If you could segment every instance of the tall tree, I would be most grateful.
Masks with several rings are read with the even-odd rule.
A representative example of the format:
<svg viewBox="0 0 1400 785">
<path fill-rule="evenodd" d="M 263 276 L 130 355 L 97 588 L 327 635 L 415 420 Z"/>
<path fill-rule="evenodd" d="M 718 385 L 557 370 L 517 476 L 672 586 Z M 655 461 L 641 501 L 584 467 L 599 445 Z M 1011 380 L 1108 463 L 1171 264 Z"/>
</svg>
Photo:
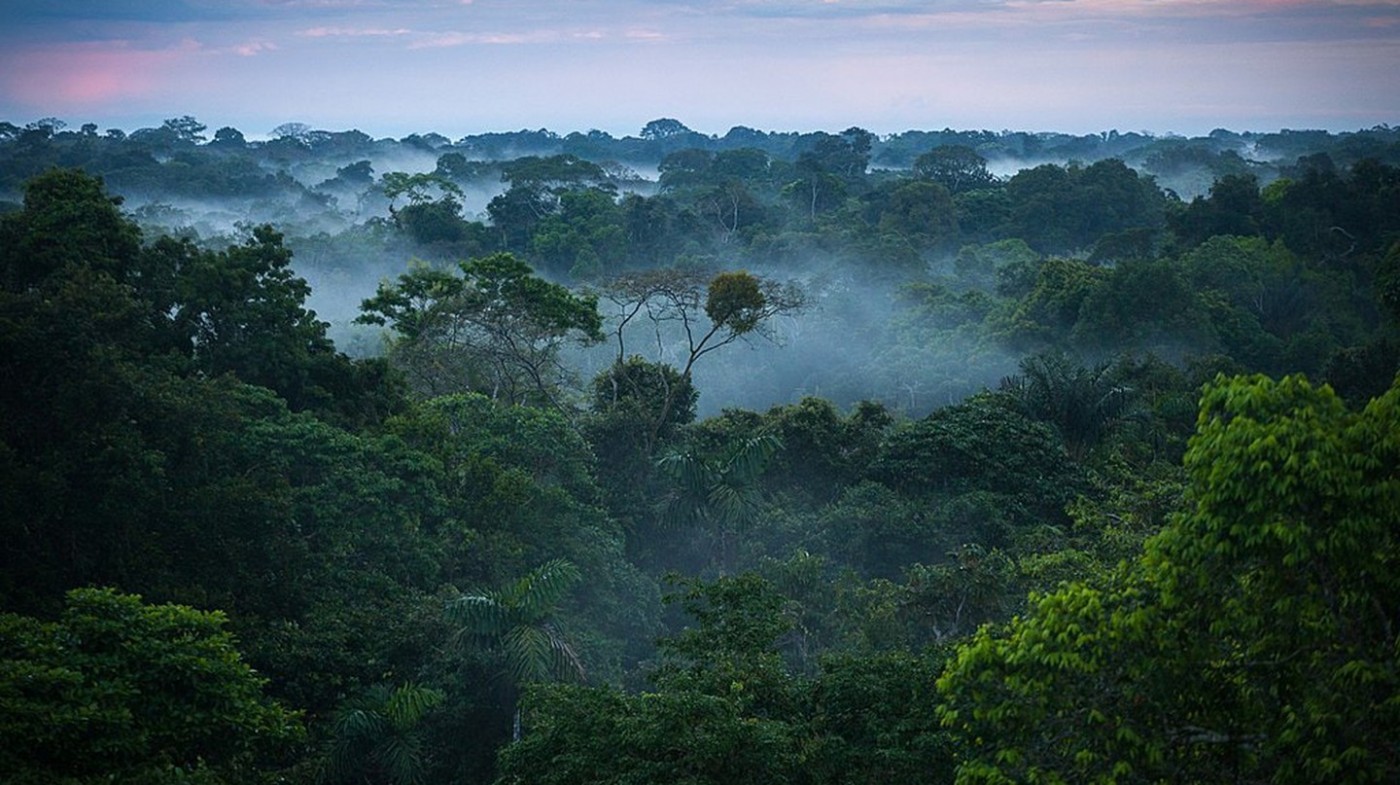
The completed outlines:
<svg viewBox="0 0 1400 785">
<path fill-rule="evenodd" d="M 997 184 L 996 177 L 987 170 L 987 160 L 973 149 L 964 145 L 942 145 L 919 156 L 914 162 L 913 171 L 917 177 L 931 180 L 943 186 L 950 193 L 955 195 L 969 191 L 991 187 Z"/>
<path fill-rule="evenodd" d="M 619 276 L 606 283 L 603 295 L 617 308 L 613 332 L 618 344 L 617 363 L 622 364 L 628 356 L 626 345 L 628 327 L 643 318 L 650 322 L 659 350 L 665 352 L 665 340 L 678 332 L 680 339 L 675 347 L 658 359 L 674 356 L 684 384 L 670 385 L 652 424 L 647 450 L 653 447 L 662 428 L 670 421 L 671 410 L 687 393 L 695 364 L 705 356 L 750 335 L 769 335 L 773 318 L 800 310 L 804 302 L 803 292 L 793 284 L 784 284 L 742 271 L 723 272 L 708 278 L 696 270 L 664 269 Z"/>
</svg>

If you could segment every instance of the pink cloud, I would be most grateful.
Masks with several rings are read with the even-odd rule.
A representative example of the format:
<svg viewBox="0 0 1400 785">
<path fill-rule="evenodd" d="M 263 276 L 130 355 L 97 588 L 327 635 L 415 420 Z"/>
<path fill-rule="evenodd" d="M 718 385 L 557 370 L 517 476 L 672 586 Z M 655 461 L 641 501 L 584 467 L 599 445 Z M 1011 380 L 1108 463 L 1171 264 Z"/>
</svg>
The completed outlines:
<svg viewBox="0 0 1400 785">
<path fill-rule="evenodd" d="M 0 82 L 4 93 L 21 102 L 37 106 L 53 107 L 59 110 L 74 109 L 153 94 L 163 85 L 165 75 L 178 63 L 201 48 L 197 42 L 187 40 L 172 48 L 157 50 L 134 49 L 127 41 L 81 42 L 20 49 L 9 54 L 0 70 Z"/>
<path fill-rule="evenodd" d="M 278 48 L 276 44 L 268 41 L 252 41 L 234 46 L 232 51 L 241 56 L 249 57 L 258 55 L 266 51 L 272 51 Z"/>
</svg>

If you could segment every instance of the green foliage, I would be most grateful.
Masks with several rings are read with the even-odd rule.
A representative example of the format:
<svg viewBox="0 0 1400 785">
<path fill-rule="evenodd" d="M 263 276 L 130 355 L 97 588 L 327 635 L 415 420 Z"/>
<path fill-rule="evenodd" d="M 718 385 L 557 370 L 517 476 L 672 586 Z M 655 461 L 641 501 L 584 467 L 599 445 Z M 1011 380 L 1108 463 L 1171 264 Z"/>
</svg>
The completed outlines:
<svg viewBox="0 0 1400 785">
<path fill-rule="evenodd" d="M 624 361 L 618 361 L 594 378 L 592 408 L 596 412 L 618 418 L 633 418 L 649 425 L 665 412 L 666 419 L 661 424 L 658 436 L 668 436 L 677 428 L 694 421 L 699 392 L 688 378 L 682 376 L 674 367 L 661 363 L 650 362 L 635 354 Z"/>
<path fill-rule="evenodd" d="M 731 444 L 717 456 L 704 456 L 693 450 L 668 454 L 659 461 L 659 469 L 672 481 L 673 489 L 667 500 L 664 518 L 678 525 L 701 527 L 718 540 L 715 561 L 722 571 L 733 567 L 735 538 L 751 525 L 762 503 L 762 489 L 758 481 L 766 464 L 781 447 L 781 441 L 773 435 L 760 435 Z"/>
<path fill-rule="evenodd" d="M 1048 259 L 1038 266 L 1030 290 L 1015 302 L 1002 330 L 1012 344 L 1029 347 L 1062 344 L 1079 320 L 1083 305 L 1093 292 L 1103 285 L 1107 272 L 1084 262 L 1064 259 Z"/>
<path fill-rule="evenodd" d="M 566 288 L 535 276 L 528 265 L 507 253 L 500 253 L 459 264 L 462 277 L 420 266 L 400 276 L 396 283 L 382 282 L 375 297 L 364 301 L 358 323 L 389 325 L 398 335 L 390 356 L 403 369 L 419 392 L 430 396 L 476 389 L 511 402 L 547 402 L 555 400 L 568 375 L 558 362 L 559 349 L 569 339 L 585 343 L 601 341 L 601 320 L 593 296 L 573 294 Z"/>
<path fill-rule="evenodd" d="M 871 473 L 875 479 L 909 494 L 989 492 L 1005 495 L 1046 523 L 1061 518 L 1064 505 L 1086 488 L 1084 479 L 1069 462 L 1063 444 L 1051 428 L 1019 414 L 1003 400 L 986 393 L 959 405 L 943 408 L 893 433 L 884 445 Z"/>
<path fill-rule="evenodd" d="M 716 326 L 721 326 L 734 334 L 739 335 L 752 331 L 763 317 L 767 302 L 758 279 L 744 271 L 720 273 L 711 280 L 707 288 L 705 307 L 705 313 Z"/>
<path fill-rule="evenodd" d="M 318 781 L 328 783 L 353 782 L 386 782 L 392 785 L 415 785 L 424 781 L 424 772 L 430 767 L 428 751 L 424 749 L 422 722 L 444 699 L 443 692 L 406 682 L 395 689 L 385 685 L 377 685 L 342 705 L 331 722 L 330 738 L 326 744 L 324 766 L 318 773 Z"/>
<path fill-rule="evenodd" d="M 140 233 L 136 226 L 125 219 L 118 208 L 122 199 L 107 196 L 102 181 L 77 171 L 56 169 L 26 182 L 24 210 L 0 219 L 0 281 L 8 291 L 20 291 L 46 280 L 55 280 L 68 268 L 79 265 L 110 275 L 121 282 L 140 273 L 130 268 L 131 261 L 140 255 Z"/>
<path fill-rule="evenodd" d="M 812 686 L 811 744 L 806 766 L 813 783 L 878 782 L 951 782 L 955 766 L 955 747 L 930 707 L 939 703 L 935 682 L 945 663 L 945 655 L 936 649 L 919 652 L 893 651 L 864 656 L 833 656 L 823 659 L 821 675 Z"/>
<path fill-rule="evenodd" d="M 499 590 L 465 594 L 447 603 L 448 616 L 466 636 L 501 647 L 508 674 L 517 682 L 538 681 L 569 675 L 581 679 L 584 675 L 582 663 L 551 618 L 565 594 L 582 576 L 577 567 L 563 559 L 546 563 Z"/>
<path fill-rule="evenodd" d="M 501 780 L 548 784 L 585 783 L 628 785 L 658 782 L 678 782 L 719 785 L 740 781 L 777 785 L 791 781 L 800 771 L 791 733 L 785 723 L 746 715 L 720 697 L 685 691 L 626 695 L 614 689 L 554 686 L 532 688 L 526 696 L 530 727 L 523 739 L 501 752 Z"/>
<path fill-rule="evenodd" d="M 959 543 L 950 543 L 939 535 L 933 511 L 880 483 L 866 482 L 850 487 L 835 501 L 823 509 L 818 523 L 822 544 L 827 552 L 867 575 L 895 576 L 903 565 L 914 562 L 929 562 L 941 557 L 948 549 Z"/>
<path fill-rule="evenodd" d="M 897 652 L 872 656 L 823 658 L 819 675 L 806 681 L 788 674 L 775 647 L 793 623 L 783 600 L 766 581 L 750 574 L 690 585 L 681 598 L 696 624 L 660 644 L 666 658 L 654 677 L 654 689 L 632 695 L 609 687 L 543 686 L 526 692 L 527 733 L 501 753 L 501 779 L 540 782 L 635 783 L 665 781 L 720 783 L 739 781 L 836 783 L 914 779 L 951 782 L 952 748 L 931 710 L 935 676 L 944 663 L 942 654 Z"/>
<path fill-rule="evenodd" d="M 955 207 L 948 190 L 941 184 L 917 181 L 902 185 L 892 191 L 879 217 L 878 228 L 880 232 L 901 236 L 918 247 L 938 249 L 949 245 L 958 233 Z"/>
<path fill-rule="evenodd" d="M 992 187 L 997 184 L 996 178 L 986 168 L 987 160 L 973 149 L 964 145 L 941 145 L 915 159 L 913 169 L 916 176 L 931 180 L 945 188 L 949 193 L 954 194 Z"/>
<path fill-rule="evenodd" d="M 533 234 L 531 249 L 544 269 L 567 274 L 575 279 L 595 279 L 605 274 L 627 256 L 627 237 L 624 229 L 622 212 L 610 194 L 596 190 L 569 190 L 561 194 L 558 212 L 542 219 Z"/>
<path fill-rule="evenodd" d="M 1215 333 L 1206 306 L 1198 292 L 1180 273 L 1176 265 L 1168 261 L 1132 259 L 1122 262 L 1104 275 L 1100 283 L 1087 292 L 1080 304 L 1071 335 L 1076 343 L 1091 351 L 1117 347 L 1126 352 L 1157 353 L 1163 354 L 1180 352 L 1183 346 L 1206 352 L 1214 348 Z"/>
<path fill-rule="evenodd" d="M 795 727 L 796 687 L 772 646 L 787 626 L 779 612 L 782 601 L 757 576 L 749 575 L 689 586 L 681 600 L 700 625 L 662 643 L 668 661 L 654 676 L 657 691 L 628 696 L 611 688 L 554 687 L 527 692 L 528 733 L 501 754 L 502 778 L 527 778 L 531 781 L 634 783 L 677 780 L 696 783 L 753 782 L 786 782 L 798 775 L 801 756 Z"/>
<path fill-rule="evenodd" d="M 104 589 L 84 589 L 68 592 L 64 614 L 54 623 L 11 614 L 0 615 L 0 768 L 8 782 L 85 784 L 115 782 L 170 783 L 191 781 L 254 782 L 276 754 L 301 737 L 300 719 L 263 695 L 264 682 L 242 661 L 221 613 L 197 611 L 180 605 L 144 605 L 139 597 Z"/>
<path fill-rule="evenodd" d="M 1006 236 L 1023 238 L 1032 248 L 1045 253 L 1067 253 L 1091 247 L 1100 236 L 1137 228 L 1154 229 L 1163 225 L 1165 200 L 1160 190 L 1151 179 L 1138 174 L 1116 159 L 1106 159 L 1082 168 L 1072 163 L 1067 169 L 1050 163 L 1023 170 L 1008 180 L 1005 189 L 1010 201 L 1009 225 Z"/>
<path fill-rule="evenodd" d="M 865 476 L 893 419 L 884 406 L 869 401 L 858 404 L 844 417 L 828 400 L 807 396 L 795 403 L 776 407 L 765 413 L 762 429 L 771 432 L 781 440 L 781 447 L 768 463 L 763 476 L 770 487 L 785 494 L 794 502 L 809 498 L 814 503 L 826 503 L 837 497 L 843 489 Z"/>
<path fill-rule="evenodd" d="M 64 168 L 41 174 L 0 222 L 0 606 L 51 619 L 69 588 L 98 584 L 224 612 L 270 694 L 307 710 L 313 742 L 281 777 L 301 781 L 323 763 L 343 781 L 487 782 L 517 694 L 515 679 L 586 667 L 594 682 L 638 686 L 640 661 L 661 663 L 646 693 L 558 685 L 533 689 L 518 720 L 534 730 L 502 757 L 507 781 L 944 781 L 958 752 L 965 781 L 1388 781 L 1396 779 L 1394 520 L 1395 232 L 1394 132 L 1217 134 L 1202 140 L 1016 133 L 768 134 L 743 127 L 714 138 L 659 120 L 643 139 L 530 131 L 451 141 L 433 134 L 389 141 L 290 124 L 260 143 L 183 117 L 131 134 L 0 123 L 0 184 L 7 193 L 53 165 L 80 165 L 147 203 L 135 219 L 179 234 L 146 242 L 100 181 Z M 29 754 L 52 759 L 18 782 L 258 782 L 270 763 L 226 713 L 184 727 L 174 652 L 222 634 L 130 646 L 100 686 L 69 666 L 86 644 L 54 623 L 0 616 L 0 662 L 24 680 L 0 680 L 0 779 Z M 422 393 L 482 391 L 407 404 L 390 361 L 352 362 L 336 352 L 309 303 L 308 281 L 373 281 L 412 252 L 465 266 L 416 268 L 382 287 L 363 320 L 393 327 L 392 359 Z M 728 343 L 782 333 L 795 347 L 742 374 L 795 401 L 762 414 L 734 409 L 696 425 L 695 362 Z M 607 280 L 618 362 L 576 391 L 565 346 L 600 339 L 596 303 L 533 274 Z M 671 566 L 763 573 L 686 586 L 693 626 L 652 649 L 662 616 L 654 574 Z M 1321 371 L 1358 413 L 1297 380 L 1216 383 L 1182 469 L 1199 384 L 1220 370 Z M 1121 153 L 1197 191 L 1190 161 L 1227 176 L 1187 206 L 1109 156 Z M 137 762 L 137 721 L 223 752 Z M 490 225 L 462 219 L 464 191 L 500 174 L 509 188 L 489 204 Z M 942 699 L 930 693 L 943 654 L 909 647 L 952 642 L 1024 610 L 1019 619 L 977 634 L 948 669 Z M 987 174 L 985 158 L 1101 161 L 1028 169 L 1001 185 Z M 186 199 L 215 197 L 250 220 L 228 237 Z M 785 319 L 805 298 L 758 272 L 800 267 L 817 318 Z M 917 416 L 1016 372 L 1008 387 L 899 425 L 875 398 Z M 398 150 L 438 159 L 432 174 L 373 173 Z M 649 190 L 615 160 L 661 162 L 661 194 Z M 1234 153 L 1251 144 L 1300 158 L 1296 165 L 1247 161 Z M 1019 350 L 1084 351 L 1086 368 L 1052 355 L 1017 363 Z M 168 716 L 148 716 L 129 685 L 136 677 Z M 171 663 L 154 684 L 136 654 Z M 835 359 L 802 350 L 823 341 L 848 349 Z M 475 624 L 474 647 L 443 645 Z"/>
<path fill-rule="evenodd" d="M 949 702 L 940 712 L 974 749 L 958 773 L 961 782 L 1048 781 L 1052 782 L 1207 781 L 1230 777 L 1278 782 L 1384 782 L 1396 777 L 1396 728 L 1400 726 L 1392 624 L 1400 590 L 1389 564 L 1396 558 L 1395 510 L 1399 509 L 1400 384 L 1358 413 L 1349 412 L 1327 387 L 1315 388 L 1298 377 L 1221 379 L 1205 389 L 1197 433 L 1185 458 L 1192 506 L 1148 543 L 1145 554 L 1098 586 L 1074 584 L 1033 600 L 1032 611 L 1003 630 L 985 629 L 963 648 L 938 684 Z"/>
<path fill-rule="evenodd" d="M 460 199 L 464 196 L 461 188 L 446 178 L 434 172 L 413 174 L 395 171 L 386 173 L 382 176 L 380 186 L 386 198 L 394 201 L 400 196 L 406 196 L 413 205 L 423 204 L 427 202 L 432 191 L 438 191 L 442 197 Z"/>
<path fill-rule="evenodd" d="M 568 591 L 583 578 L 577 567 L 565 560 L 552 560 L 498 589 L 463 594 L 450 600 L 446 607 L 447 617 L 458 629 L 461 638 L 492 655 L 494 669 L 508 679 L 507 692 L 514 704 L 513 739 L 518 741 L 521 736 L 522 711 L 516 696 L 521 685 L 559 679 L 583 680 L 586 675 L 583 662 L 569 637 L 555 617 L 558 606 Z"/>
<path fill-rule="evenodd" d="M 1002 380 L 1001 391 L 1011 396 L 1020 410 L 1034 419 L 1054 425 L 1073 456 L 1082 460 L 1089 449 L 1098 443 L 1130 413 L 1133 391 L 1117 381 L 1110 372 L 1110 363 L 1103 363 L 1091 368 L 1078 365 L 1062 354 L 1042 354 L 1029 357 L 1020 362 L 1021 374 Z"/>
</svg>

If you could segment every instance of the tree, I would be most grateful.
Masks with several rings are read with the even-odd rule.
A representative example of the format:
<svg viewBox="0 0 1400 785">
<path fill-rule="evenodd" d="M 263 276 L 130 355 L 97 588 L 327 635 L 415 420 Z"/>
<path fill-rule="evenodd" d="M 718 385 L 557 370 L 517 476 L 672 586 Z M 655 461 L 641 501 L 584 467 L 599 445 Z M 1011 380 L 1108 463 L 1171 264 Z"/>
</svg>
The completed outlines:
<svg viewBox="0 0 1400 785">
<path fill-rule="evenodd" d="M 1079 260 L 1051 258 L 1039 264 L 1029 263 L 1020 269 L 1006 268 L 998 274 L 1000 288 L 1004 283 L 1008 293 L 1030 284 L 1030 288 L 1018 300 L 1004 317 L 1006 323 L 998 326 L 1015 345 L 1037 348 L 1048 346 L 1064 345 L 1080 321 L 1084 303 L 1104 286 L 1111 272 Z M 1115 310 L 1109 316 L 1119 316 L 1121 311 Z M 1101 314 L 1090 314 L 1101 319 Z"/>
<path fill-rule="evenodd" d="M 671 118 L 661 118 L 647 122 L 640 132 L 640 138 L 653 141 L 681 135 L 694 133 L 692 130 L 679 121 Z"/>
<path fill-rule="evenodd" d="M 612 331 L 618 342 L 617 362 L 623 362 L 627 356 L 626 344 L 627 328 L 641 315 L 651 322 L 659 350 L 663 349 L 663 332 L 678 332 L 683 338 L 675 354 L 681 378 L 689 385 L 695 364 L 704 356 L 749 335 L 767 335 L 774 317 L 800 310 L 804 300 L 801 290 L 791 284 L 786 285 L 742 271 L 723 272 L 708 278 L 697 270 L 661 269 L 615 277 L 604 285 L 603 295 L 617 307 L 616 324 Z M 653 422 L 647 443 L 649 452 L 687 386 L 677 385 L 671 388 Z"/>
<path fill-rule="evenodd" d="M 113 277 L 119 283 L 134 283 L 139 270 L 134 263 L 140 258 L 140 230 L 121 214 L 121 198 L 106 195 L 102 180 L 75 170 L 53 169 L 25 183 L 24 210 L 0 217 L 0 286 L 18 292 L 48 281 L 58 281 L 71 267 L 82 266 Z"/>
<path fill-rule="evenodd" d="M 335 357 L 334 346 L 326 334 L 326 325 L 304 306 L 311 287 L 291 269 L 292 252 L 283 245 L 283 236 L 268 226 L 259 226 L 245 243 L 217 252 L 200 251 L 187 244 L 167 243 L 161 246 L 175 258 L 183 257 L 176 292 L 178 300 L 174 320 L 178 330 L 188 335 L 196 365 L 208 375 L 233 373 L 245 382 L 275 389 L 299 409 L 308 407 L 311 392 L 308 368 L 318 356 Z"/>
<path fill-rule="evenodd" d="M 654 363 L 634 355 L 623 361 L 618 361 L 594 378 L 592 407 L 595 412 L 639 420 L 649 426 L 661 413 L 669 398 L 673 402 L 657 435 L 666 436 L 695 419 L 699 391 L 672 366 L 661 363 Z"/>
<path fill-rule="evenodd" d="M 278 125 L 268 133 L 275 139 L 282 140 L 292 140 L 304 145 L 312 132 L 311 126 L 301 122 L 288 122 Z"/>
<path fill-rule="evenodd" d="M 1069 167 L 1047 164 L 1020 171 L 1007 182 L 1005 189 L 1011 203 L 1007 234 L 1022 238 L 1039 252 L 1062 253 L 1091 248 L 1103 235 L 1134 229 L 1158 229 L 1165 223 L 1165 198 L 1152 178 L 1140 175 L 1117 159 L 1105 159 L 1083 168 L 1073 163 Z"/>
<path fill-rule="evenodd" d="M 207 126 L 188 114 L 175 118 L 166 119 L 163 123 L 161 130 L 170 133 L 176 141 L 188 144 L 195 144 L 205 141 L 204 131 L 207 130 Z"/>
<path fill-rule="evenodd" d="M 82 785 L 115 782 L 163 783 L 249 781 L 274 753 L 301 737 L 299 717 L 263 695 L 264 682 L 242 660 L 220 612 L 200 612 L 180 605 L 145 605 L 139 597 L 105 589 L 70 590 L 62 616 L 52 623 L 12 614 L 0 614 L 0 771 L 13 784 L 64 782 Z"/>
<path fill-rule="evenodd" d="M 609 268 L 619 266 L 627 256 L 627 237 L 623 227 L 621 210 L 610 194 L 594 189 L 564 191 L 560 196 L 558 211 L 540 221 L 532 235 L 531 248 L 546 269 L 578 279 L 596 279 Z"/>
<path fill-rule="evenodd" d="M 227 147 L 233 149 L 240 149 L 246 147 L 246 139 L 243 133 L 235 127 L 225 126 L 217 130 L 210 144 L 215 147 Z"/>
<path fill-rule="evenodd" d="M 1084 486 L 1076 467 L 1069 463 L 1061 440 L 1052 429 L 1017 412 L 1010 403 L 988 392 L 956 405 L 944 407 L 892 433 L 883 445 L 871 472 L 875 479 L 910 494 L 988 492 L 1004 494 L 1051 519 L 1062 516 L 1063 508 Z"/>
<path fill-rule="evenodd" d="M 991 187 L 997 184 L 997 179 L 986 168 L 987 161 L 972 148 L 962 145 L 942 145 L 919 156 L 914 162 L 913 171 L 917 177 L 934 181 L 945 188 L 951 194 L 955 195 L 969 191 Z"/>
<path fill-rule="evenodd" d="M 595 296 L 574 294 L 566 288 L 535 277 L 529 266 L 508 253 L 498 253 L 459 264 L 461 276 L 420 266 L 400 276 L 397 282 L 382 282 L 375 297 L 364 301 L 358 323 L 389 325 L 397 336 L 391 348 L 391 360 L 404 369 L 419 392 L 428 395 L 478 389 L 510 402 L 558 402 L 558 389 L 568 378 L 558 359 L 559 348 L 570 339 L 586 344 L 603 340 Z"/>
<path fill-rule="evenodd" d="M 1057 429 L 1073 458 L 1083 461 L 1090 449 L 1101 441 L 1128 414 L 1134 391 L 1114 380 L 1111 363 L 1101 363 L 1091 368 L 1076 364 L 1064 354 L 1049 353 L 1031 356 L 1021 361 L 1019 374 L 1002 380 L 1000 389 L 1012 397 L 1023 412 L 1035 419 L 1049 423 Z"/>
<path fill-rule="evenodd" d="M 1183 210 L 1173 215 L 1169 223 L 1175 234 L 1188 246 L 1194 246 L 1217 236 L 1235 236 L 1244 237 L 1258 235 L 1264 207 L 1257 180 L 1253 174 L 1229 174 L 1214 182 L 1206 197 L 1197 197 Z"/>
<path fill-rule="evenodd" d="M 616 184 L 601 166 L 570 154 L 543 157 L 531 156 L 522 157 L 501 166 L 501 179 L 510 185 L 505 192 L 491 199 L 486 208 L 493 225 L 500 233 L 500 247 L 511 250 L 528 251 L 540 223 L 560 212 L 565 194 L 573 192 L 597 192 L 611 201 L 616 195 Z"/>
<path fill-rule="evenodd" d="M 915 181 L 897 187 L 890 194 L 887 202 L 881 211 L 878 225 L 881 232 L 902 236 L 918 247 L 938 248 L 949 243 L 957 234 L 957 224 L 954 204 L 947 190 L 939 184 Z"/>
<path fill-rule="evenodd" d="M 396 688 L 378 685 L 344 703 L 336 713 L 331 724 L 331 736 L 326 745 L 325 760 L 317 780 L 327 783 L 389 783 L 393 785 L 415 785 L 422 781 L 430 757 L 423 747 L 423 719 L 444 700 L 443 692 L 406 682 Z"/>
<path fill-rule="evenodd" d="M 722 574 L 733 567 L 735 540 L 738 534 L 751 523 L 758 510 L 762 492 L 757 482 L 769 459 L 783 445 L 772 435 L 760 435 L 732 444 L 717 456 L 703 457 L 693 449 L 668 455 L 660 461 L 660 467 L 675 485 L 674 495 L 668 500 L 667 518 L 680 525 L 694 525 L 711 529 L 718 540 L 718 555 L 716 559 Z"/>
<path fill-rule="evenodd" d="M 946 663 L 946 650 L 930 649 L 917 652 L 898 650 L 861 655 L 833 655 L 822 658 L 820 677 L 812 683 L 811 739 L 806 765 L 816 783 L 952 783 L 956 759 L 955 746 L 930 707 L 937 704 L 936 680 Z"/>
<path fill-rule="evenodd" d="M 406 196 L 411 204 L 416 205 L 429 201 L 432 193 L 436 191 L 442 199 L 451 199 L 457 202 L 463 198 L 463 192 L 460 186 L 443 176 L 433 172 L 411 174 L 404 172 L 394 171 L 385 173 L 380 179 L 380 188 L 391 203 L 390 208 L 393 213 L 393 202 L 400 196 Z"/>
<path fill-rule="evenodd" d="M 1218 379 L 1204 390 L 1197 430 L 1185 458 L 1192 506 L 1147 543 L 1144 553 L 1098 584 L 1074 583 L 1032 601 L 1031 610 L 1003 629 L 985 628 L 964 646 L 940 681 L 943 720 L 971 745 L 958 779 L 968 783 L 1022 780 L 1050 782 L 1217 781 L 1299 783 L 1388 782 L 1400 775 L 1400 692 L 1394 621 L 1400 609 L 1400 580 L 1390 568 L 1398 553 L 1396 510 L 1400 510 L 1400 382 L 1360 412 L 1349 412 L 1332 391 L 1296 377 Z"/>
<path fill-rule="evenodd" d="M 585 676 L 584 666 L 577 653 L 554 618 L 559 604 L 568 591 L 583 578 L 576 566 L 566 560 L 551 560 L 501 589 L 462 594 L 447 604 L 448 618 L 459 627 L 462 636 L 499 653 L 504 673 L 516 685 L 567 678 L 582 680 Z M 519 741 L 521 734 L 521 713 L 518 703 L 514 712 L 513 739 Z"/>
</svg>

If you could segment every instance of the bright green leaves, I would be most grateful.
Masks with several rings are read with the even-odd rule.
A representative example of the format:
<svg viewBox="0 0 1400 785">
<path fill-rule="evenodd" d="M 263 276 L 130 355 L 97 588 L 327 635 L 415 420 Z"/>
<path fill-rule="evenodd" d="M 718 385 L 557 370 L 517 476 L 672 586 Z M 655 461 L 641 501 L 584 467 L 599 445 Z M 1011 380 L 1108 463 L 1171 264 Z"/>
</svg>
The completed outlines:
<svg viewBox="0 0 1400 785">
<path fill-rule="evenodd" d="M 262 756 L 300 738 L 299 719 L 262 695 L 263 682 L 241 659 L 219 613 L 207 613 L 176 605 L 148 606 L 137 597 L 106 590 L 83 589 L 69 592 L 65 611 L 57 623 L 45 623 L 10 614 L 0 615 L 0 769 L 9 781 L 89 783 L 120 781 L 162 782 L 179 781 L 175 774 L 207 771 L 223 777 L 250 776 Z"/>
<path fill-rule="evenodd" d="M 960 769 L 963 782 L 1042 781 L 1210 781 L 1235 776 L 1286 783 L 1393 781 L 1400 719 L 1394 621 L 1400 611 L 1400 582 L 1394 569 L 1400 490 L 1400 385 L 1358 413 L 1348 412 L 1330 389 L 1293 377 L 1277 382 L 1258 377 L 1218 381 L 1205 390 L 1197 433 L 1185 458 L 1193 507 L 1148 543 L 1145 555 L 1098 586 L 1070 585 L 1035 601 L 1029 613 L 1002 631 L 984 629 L 965 647 L 939 683 L 948 702 L 942 718 L 973 745 L 973 757 Z"/>
</svg>

